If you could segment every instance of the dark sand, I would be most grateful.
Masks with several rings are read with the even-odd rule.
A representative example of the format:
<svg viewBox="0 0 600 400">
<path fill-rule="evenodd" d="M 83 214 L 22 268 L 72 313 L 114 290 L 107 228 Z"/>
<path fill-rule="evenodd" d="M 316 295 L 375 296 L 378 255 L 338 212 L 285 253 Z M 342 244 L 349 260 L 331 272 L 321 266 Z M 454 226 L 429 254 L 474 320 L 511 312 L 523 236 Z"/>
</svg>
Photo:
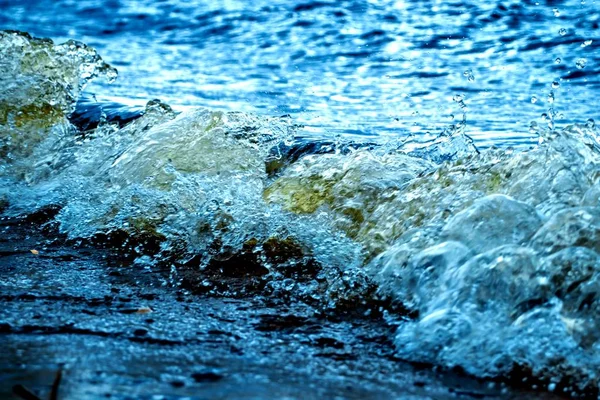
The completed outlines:
<svg viewBox="0 0 600 400">
<path fill-rule="evenodd" d="M 380 319 L 355 316 L 324 317 L 307 306 L 288 304 L 256 294 L 239 299 L 192 294 L 170 283 L 178 279 L 168 270 L 153 270 L 131 265 L 110 250 L 64 244 L 64 240 L 50 240 L 51 235 L 27 221 L 4 220 L 0 225 L 0 399 L 20 399 L 11 392 L 14 385 L 23 385 L 42 399 L 49 398 L 55 374 L 60 370 L 63 374 L 57 399 L 282 399 L 338 398 L 467 399 L 554 399 L 553 395 L 508 389 L 504 383 L 473 380 L 458 373 L 436 371 L 430 367 L 412 365 L 393 358 L 392 329 Z"/>
</svg>

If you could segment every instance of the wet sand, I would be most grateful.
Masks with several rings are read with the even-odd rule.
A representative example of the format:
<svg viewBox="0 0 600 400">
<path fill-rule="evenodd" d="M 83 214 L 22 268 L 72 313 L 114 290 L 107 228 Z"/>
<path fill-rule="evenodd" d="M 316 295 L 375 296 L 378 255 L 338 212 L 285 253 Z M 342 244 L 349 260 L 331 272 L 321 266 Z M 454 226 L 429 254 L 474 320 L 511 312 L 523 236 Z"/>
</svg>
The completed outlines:
<svg viewBox="0 0 600 400">
<path fill-rule="evenodd" d="M 479 381 L 454 372 L 440 372 L 428 366 L 411 365 L 395 358 L 392 344 L 393 330 L 379 317 L 324 315 L 305 305 L 292 304 L 254 294 L 233 298 L 194 294 L 175 284 L 181 278 L 168 269 L 135 267 L 115 251 L 69 244 L 28 221 L 5 220 L 0 223 L 0 340 L 3 349 L 0 355 L 0 399 L 20 399 L 13 392 L 14 385 L 22 385 L 41 399 L 49 398 L 56 372 L 63 371 L 57 399 L 280 399 L 337 398 L 342 399 L 391 398 L 414 399 L 556 399 L 554 395 L 509 389 L 504 383 Z"/>
</svg>

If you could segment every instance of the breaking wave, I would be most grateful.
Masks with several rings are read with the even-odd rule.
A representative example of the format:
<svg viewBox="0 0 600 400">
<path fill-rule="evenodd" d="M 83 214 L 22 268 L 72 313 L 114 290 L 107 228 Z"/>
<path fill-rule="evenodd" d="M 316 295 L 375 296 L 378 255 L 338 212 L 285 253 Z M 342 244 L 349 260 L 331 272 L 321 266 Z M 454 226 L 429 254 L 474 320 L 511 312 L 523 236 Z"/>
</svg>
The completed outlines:
<svg viewBox="0 0 600 400">
<path fill-rule="evenodd" d="M 113 80 L 117 74 L 89 46 L 73 41 L 60 45 L 19 32 L 0 32 L 0 206 L 5 216 L 19 216 L 50 208 L 56 211 L 50 222 L 71 240 L 96 240 L 119 236 L 125 248 L 139 256 L 135 263 L 167 261 L 204 270 L 233 261 L 258 264 L 264 284 L 261 289 L 275 295 L 284 292 L 328 309 L 344 306 L 370 308 L 387 301 L 390 318 L 401 320 L 394 339 L 400 358 L 462 369 L 475 376 L 498 377 L 525 371 L 551 390 L 575 394 L 598 393 L 600 362 L 600 144 L 594 122 L 554 129 L 531 126 L 540 139 L 536 147 L 523 151 L 494 148 L 479 151 L 464 131 L 464 120 L 428 140 L 409 139 L 381 144 L 311 141 L 299 138 L 291 117 L 267 117 L 238 112 L 223 112 L 199 108 L 177 113 L 161 101 L 150 101 L 143 110 L 118 113 L 79 96 L 88 80 L 98 76 Z M 85 109 L 100 110 L 95 118 Z"/>
</svg>

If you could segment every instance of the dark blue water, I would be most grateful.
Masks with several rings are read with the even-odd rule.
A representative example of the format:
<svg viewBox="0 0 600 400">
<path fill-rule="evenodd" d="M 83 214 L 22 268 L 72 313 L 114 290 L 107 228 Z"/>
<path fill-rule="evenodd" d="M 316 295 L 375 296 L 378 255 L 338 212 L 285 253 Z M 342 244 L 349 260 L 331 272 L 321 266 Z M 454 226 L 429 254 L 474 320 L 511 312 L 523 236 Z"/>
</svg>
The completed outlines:
<svg viewBox="0 0 600 400">
<path fill-rule="evenodd" d="M 66 1 L 0 1 L 0 27 L 21 30 L 60 41 L 73 37 L 96 48 L 106 61 L 118 68 L 120 77 L 113 85 L 89 88 L 98 95 L 141 104 L 155 97 L 175 106 L 207 106 L 214 109 L 251 111 L 271 115 L 290 114 L 306 127 L 303 134 L 329 137 L 336 134 L 381 137 L 437 132 L 464 112 L 452 99 L 459 94 L 467 105 L 468 133 L 481 144 L 531 144 L 529 125 L 531 120 L 546 123 L 541 116 L 553 105 L 558 126 L 597 117 L 600 62 L 599 42 L 600 4 L 593 0 L 543 1 L 329 1 Z M 554 94 L 554 105 L 547 102 L 551 90 Z"/>
</svg>

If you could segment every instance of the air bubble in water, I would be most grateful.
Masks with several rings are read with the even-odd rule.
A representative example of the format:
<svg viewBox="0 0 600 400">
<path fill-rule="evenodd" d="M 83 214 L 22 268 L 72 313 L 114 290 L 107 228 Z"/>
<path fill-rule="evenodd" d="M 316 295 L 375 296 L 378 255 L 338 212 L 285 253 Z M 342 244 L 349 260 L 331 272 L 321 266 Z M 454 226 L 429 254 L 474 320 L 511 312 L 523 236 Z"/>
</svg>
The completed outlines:
<svg viewBox="0 0 600 400">
<path fill-rule="evenodd" d="M 586 47 L 591 45 L 593 41 L 591 39 L 584 41 L 581 45 L 581 47 Z"/>
<path fill-rule="evenodd" d="M 559 33 L 561 36 L 565 36 L 567 34 L 567 30 L 565 28 L 561 28 L 559 31 Z"/>
<path fill-rule="evenodd" d="M 535 104 L 538 100 L 539 99 L 535 96 L 532 96 L 531 99 L 531 103 Z"/>
<path fill-rule="evenodd" d="M 558 8 L 554 8 L 553 11 L 555 17 L 559 17 L 560 16 L 560 12 Z"/>
<path fill-rule="evenodd" d="M 463 76 L 465 76 L 468 80 L 469 82 L 473 82 L 475 79 L 473 73 L 471 69 L 469 69 L 463 72 Z"/>
<path fill-rule="evenodd" d="M 555 63 L 557 64 L 560 64 L 562 61 L 560 57 L 558 57 L 555 59 Z"/>
<path fill-rule="evenodd" d="M 560 84 L 558 81 L 553 81 L 552 84 L 552 88 L 556 89 L 557 88 L 561 85 Z"/>
<path fill-rule="evenodd" d="M 586 65 L 587 60 L 584 58 L 580 58 L 576 60 L 576 67 L 579 69 L 583 69 Z"/>
</svg>

